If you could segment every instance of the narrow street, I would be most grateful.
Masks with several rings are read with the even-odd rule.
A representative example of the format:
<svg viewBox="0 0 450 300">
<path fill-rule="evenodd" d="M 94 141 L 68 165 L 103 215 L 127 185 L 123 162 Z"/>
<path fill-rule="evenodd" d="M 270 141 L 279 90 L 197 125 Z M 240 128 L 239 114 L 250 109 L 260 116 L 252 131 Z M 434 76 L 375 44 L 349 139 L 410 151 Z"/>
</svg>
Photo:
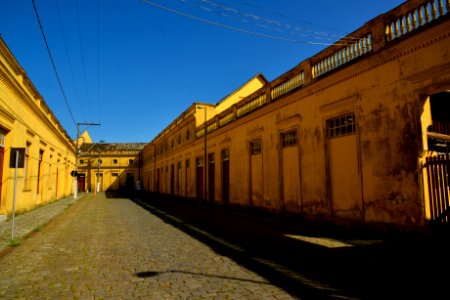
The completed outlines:
<svg viewBox="0 0 450 300">
<path fill-rule="evenodd" d="M 408 298 L 412 296 L 434 299 L 445 292 L 446 276 L 439 275 L 437 271 L 449 267 L 445 258 L 448 248 L 445 243 L 424 237 L 410 236 L 384 235 L 360 231 L 336 230 L 306 222 L 294 227 L 260 215 L 252 215 L 215 206 L 179 200 L 157 199 L 150 196 L 142 196 L 132 200 L 118 195 L 101 193 L 95 197 L 89 195 L 79 201 L 0 261 L 0 298 L 5 299 L 387 299 Z"/>
<path fill-rule="evenodd" d="M 103 193 L 94 198 L 91 195 L 79 201 L 40 232 L 27 240 L 20 246 L 0 261 L 0 298 L 5 299 L 207 299 L 291 299 L 288 294 L 257 274 L 241 266 L 232 260 L 216 253 L 209 247 L 163 221 L 126 198 L 106 198 Z"/>
</svg>

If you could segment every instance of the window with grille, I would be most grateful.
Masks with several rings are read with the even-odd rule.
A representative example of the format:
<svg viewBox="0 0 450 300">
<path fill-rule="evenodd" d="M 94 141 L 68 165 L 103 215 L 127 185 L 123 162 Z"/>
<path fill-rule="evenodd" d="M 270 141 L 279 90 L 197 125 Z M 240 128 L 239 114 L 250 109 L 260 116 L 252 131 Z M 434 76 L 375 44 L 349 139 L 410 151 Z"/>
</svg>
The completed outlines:
<svg viewBox="0 0 450 300">
<path fill-rule="evenodd" d="M 262 149 L 262 145 L 261 140 L 255 140 L 257 141 L 250 142 L 250 151 L 251 155 L 255 155 L 260 154 Z"/>
<path fill-rule="evenodd" d="M 342 116 L 327 120 L 326 124 L 327 130 L 327 134 L 328 138 L 334 138 L 343 136 L 355 133 L 356 132 L 356 128 L 355 117 L 354 113 L 350 113 L 352 114 L 347 114 Z"/>
<path fill-rule="evenodd" d="M 281 133 L 280 137 L 281 139 L 281 144 L 283 148 L 287 147 L 296 146 L 297 144 L 297 130 L 292 130 L 290 131 L 289 131 Z"/>
<path fill-rule="evenodd" d="M 230 159 L 230 154 L 229 149 L 226 149 L 222 150 L 222 160 L 225 161 L 226 161 Z"/>
<path fill-rule="evenodd" d="M 4 148 L 5 147 L 6 139 L 6 131 L 4 131 L 4 130 L 0 128 L 0 147 Z"/>
</svg>

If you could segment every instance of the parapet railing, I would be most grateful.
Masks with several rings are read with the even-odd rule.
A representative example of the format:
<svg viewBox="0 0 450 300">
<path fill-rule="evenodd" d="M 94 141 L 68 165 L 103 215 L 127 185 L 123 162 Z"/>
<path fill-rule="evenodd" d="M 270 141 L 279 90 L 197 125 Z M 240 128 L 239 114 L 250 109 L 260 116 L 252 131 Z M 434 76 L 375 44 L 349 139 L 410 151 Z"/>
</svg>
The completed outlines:
<svg viewBox="0 0 450 300">
<path fill-rule="evenodd" d="M 303 85 L 305 81 L 305 75 L 303 70 L 299 74 L 295 75 L 291 78 L 284 82 L 274 87 L 271 91 L 271 96 L 272 100 L 276 99 L 281 96 L 289 92 L 294 89 Z"/>
<path fill-rule="evenodd" d="M 411 32 L 415 31 L 448 15 L 450 8 L 450 0 L 410 0 L 384 14 L 379 16 L 368 22 L 363 26 L 307 60 L 301 62 L 298 66 L 282 75 L 256 92 L 240 101 L 207 122 L 207 134 L 230 123 L 275 100 L 295 90 L 302 88 L 332 72 L 383 49 L 395 40 L 405 37 Z M 197 127 L 196 134 L 197 138 L 205 135 L 204 126 Z M 174 128 L 173 123 L 162 133 L 165 135 Z M 180 119 L 175 123 L 175 127 L 182 123 Z"/>
<path fill-rule="evenodd" d="M 312 68 L 312 79 L 323 75 L 348 63 L 353 60 L 372 51 L 373 49 L 372 38 L 372 34 L 368 34 L 363 37 L 343 48 L 328 56 L 314 64 Z"/>
<path fill-rule="evenodd" d="M 433 0 L 431 1 L 426 1 L 411 9 L 407 11 L 387 24 L 386 23 L 385 32 L 387 41 L 391 41 L 400 37 L 438 19 L 443 16 L 447 14 L 450 8 L 450 0 Z"/>
<path fill-rule="evenodd" d="M 252 111 L 268 102 L 267 100 L 267 96 L 266 94 L 262 94 L 247 102 L 243 105 L 237 108 L 236 113 L 238 118 Z"/>
</svg>

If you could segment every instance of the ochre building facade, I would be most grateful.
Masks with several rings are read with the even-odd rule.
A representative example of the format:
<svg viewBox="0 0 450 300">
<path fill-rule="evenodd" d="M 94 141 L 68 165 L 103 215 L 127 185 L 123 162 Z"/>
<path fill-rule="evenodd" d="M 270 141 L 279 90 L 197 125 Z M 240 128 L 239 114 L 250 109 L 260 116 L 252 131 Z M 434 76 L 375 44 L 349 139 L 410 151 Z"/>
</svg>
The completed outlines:
<svg viewBox="0 0 450 300">
<path fill-rule="evenodd" d="M 444 181 L 439 193 L 447 194 L 447 200 L 437 204 L 432 201 L 426 158 L 441 152 L 448 152 L 450 111 L 450 38 L 449 1 L 407 1 L 391 11 L 372 20 L 337 43 L 303 62 L 271 82 L 267 82 L 262 75 L 257 75 L 217 104 L 194 103 L 143 149 L 142 180 L 144 190 L 223 204 L 248 206 L 271 211 L 302 215 L 306 217 L 376 224 L 390 224 L 409 227 L 422 226 L 435 218 L 437 205 L 444 207 L 436 215 L 443 215 L 448 204 L 448 186 Z M 239 101 L 226 101 L 239 93 Z"/>
<path fill-rule="evenodd" d="M 26 73 L 15 59 L 0 37 L 0 218 L 4 219 L 12 212 L 14 194 L 15 160 L 16 150 L 20 149 L 20 166 L 17 170 L 16 193 L 16 212 L 29 210 L 37 206 L 42 205 L 71 194 L 73 188 L 71 172 L 74 168 L 75 158 L 75 145 L 31 82 Z M 13 165 L 9 164 L 13 160 Z"/>
<path fill-rule="evenodd" d="M 135 190 L 140 184 L 140 152 L 147 143 L 83 143 L 80 147 L 78 166 L 78 178 L 77 176 L 78 191 L 83 192 L 99 192 L 119 190 Z"/>
</svg>

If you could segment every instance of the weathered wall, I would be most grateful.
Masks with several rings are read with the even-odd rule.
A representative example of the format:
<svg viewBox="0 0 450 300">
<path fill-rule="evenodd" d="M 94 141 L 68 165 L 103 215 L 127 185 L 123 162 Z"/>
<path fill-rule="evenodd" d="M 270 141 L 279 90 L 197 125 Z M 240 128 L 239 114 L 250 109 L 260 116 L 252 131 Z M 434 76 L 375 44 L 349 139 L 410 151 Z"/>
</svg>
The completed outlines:
<svg viewBox="0 0 450 300">
<path fill-rule="evenodd" d="M 241 117 L 235 110 L 242 106 L 232 107 L 219 115 L 217 123 L 229 117 L 233 121 L 207 134 L 208 154 L 215 153 L 215 201 L 223 204 L 223 173 L 221 161 L 222 150 L 230 151 L 230 203 L 306 215 L 349 219 L 359 222 L 396 224 L 403 226 L 423 225 L 427 219 L 424 210 L 426 199 L 422 189 L 423 131 L 422 116 L 427 97 L 435 93 L 450 90 L 450 21 L 448 15 L 440 17 L 435 23 L 424 25 L 418 30 L 411 28 L 409 33 L 394 33 L 384 25 L 386 20 L 400 20 L 402 13 L 413 12 L 416 7 L 425 10 L 424 1 L 413 1 L 386 15 L 374 20 L 356 32 L 364 37 L 362 43 L 373 40 L 372 48 L 366 48 L 364 56 L 345 63 L 335 61 L 335 49 L 331 48 L 304 62 L 269 85 L 273 92 L 282 83 L 295 75 L 303 83 L 300 87 L 290 81 L 280 98 L 270 99 Z M 157 159 L 157 165 L 162 168 L 182 158 L 191 160 L 190 180 L 185 181 L 192 191 L 188 196 L 196 196 L 196 158 L 204 157 L 203 136 Z M 338 136 L 331 136 L 329 124 L 338 124 L 343 121 L 351 123 L 352 131 Z M 296 131 L 296 143 L 283 148 L 282 136 L 291 131 Z M 261 140 L 261 153 L 255 156 L 250 153 L 250 143 Z M 185 167 L 182 163 L 182 174 Z M 210 120 L 209 125 L 216 121 Z"/>
</svg>

